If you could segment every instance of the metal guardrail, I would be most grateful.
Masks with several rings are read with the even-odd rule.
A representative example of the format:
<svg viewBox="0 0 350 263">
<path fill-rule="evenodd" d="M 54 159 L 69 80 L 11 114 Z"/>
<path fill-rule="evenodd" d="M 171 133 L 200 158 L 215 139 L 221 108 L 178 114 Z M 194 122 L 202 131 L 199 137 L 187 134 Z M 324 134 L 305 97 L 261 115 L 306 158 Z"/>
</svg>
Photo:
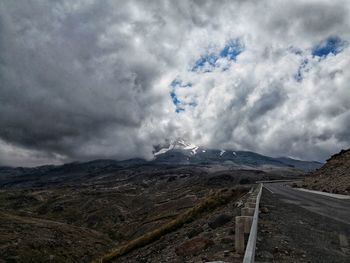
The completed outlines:
<svg viewBox="0 0 350 263">
<path fill-rule="evenodd" d="M 273 180 L 263 180 L 257 181 L 254 183 L 271 183 L 286 182 L 293 182 L 302 180 L 305 178 L 295 178 L 293 179 L 289 179 Z"/>
<path fill-rule="evenodd" d="M 262 182 L 259 186 L 259 191 L 257 196 L 255 209 L 253 218 L 251 228 L 249 235 L 249 237 L 246 248 L 243 260 L 243 263 L 254 263 L 255 261 L 255 254 L 257 235 L 258 220 L 259 210 L 259 205 L 262 192 L 263 185 Z"/>
</svg>

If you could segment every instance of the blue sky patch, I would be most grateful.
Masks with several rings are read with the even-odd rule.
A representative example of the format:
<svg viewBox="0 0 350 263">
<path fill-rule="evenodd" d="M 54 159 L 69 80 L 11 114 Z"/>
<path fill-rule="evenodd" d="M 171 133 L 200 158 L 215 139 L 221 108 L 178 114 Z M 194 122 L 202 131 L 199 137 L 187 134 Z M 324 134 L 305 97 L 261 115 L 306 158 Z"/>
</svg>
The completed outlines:
<svg viewBox="0 0 350 263">
<path fill-rule="evenodd" d="M 216 67 L 218 67 L 217 63 L 218 59 L 223 58 L 225 58 L 229 60 L 235 61 L 238 55 L 244 50 L 244 46 L 240 40 L 239 39 L 235 39 L 227 42 L 225 46 L 218 52 L 214 52 L 207 54 L 203 55 L 195 62 L 193 67 L 192 67 L 191 71 L 196 72 L 200 71 L 203 72 L 211 72 Z"/>
<path fill-rule="evenodd" d="M 224 57 L 230 60 L 236 60 L 236 57 L 243 51 L 244 47 L 241 42 L 237 39 L 236 40 L 232 40 L 228 42 L 225 46 L 220 52 L 220 57 L 224 58 Z"/>
<path fill-rule="evenodd" d="M 174 105 L 176 106 L 181 103 L 176 94 L 175 91 L 171 91 L 173 92 L 170 92 L 170 95 L 172 99 Z"/>
<path fill-rule="evenodd" d="M 195 107 L 198 105 L 197 103 L 193 101 L 191 102 L 185 102 L 179 99 L 176 93 L 176 89 L 174 89 L 170 92 L 170 96 L 174 105 L 175 105 L 175 112 L 178 113 L 185 111 L 185 108 L 186 106 Z"/>
<path fill-rule="evenodd" d="M 170 92 L 170 96 L 172 100 L 172 101 L 176 108 L 175 107 L 175 112 L 178 113 L 182 112 L 183 110 L 184 112 L 184 108 L 181 105 L 182 103 L 178 98 L 176 93 L 174 89 L 173 91 Z"/>
<path fill-rule="evenodd" d="M 225 65 L 223 66 L 218 63 L 218 59 L 226 59 L 230 61 L 236 61 L 238 55 L 243 52 L 244 46 L 239 39 L 235 39 L 227 42 L 224 47 L 216 52 L 213 52 L 202 55 L 194 64 L 190 71 L 204 73 L 213 71 L 216 68 L 220 68 L 223 72 L 229 68 L 229 64 L 224 63 Z M 190 82 L 184 82 L 177 77 L 169 85 L 171 89 L 170 96 L 175 107 L 175 112 L 178 113 L 185 111 L 186 107 L 195 107 L 199 104 L 195 101 L 189 101 L 187 98 L 186 101 L 179 99 L 176 92 L 178 88 L 191 88 L 193 84 Z"/>
<path fill-rule="evenodd" d="M 215 67 L 215 65 L 219 57 L 216 54 L 212 53 L 213 54 L 209 54 L 202 56 L 201 57 L 201 58 L 196 61 L 194 67 L 193 65 L 192 71 L 200 71 L 204 67 L 209 66 L 209 68 Z M 212 70 L 207 69 L 203 72 L 209 72 Z"/>
<path fill-rule="evenodd" d="M 348 43 L 337 36 L 331 36 L 324 40 L 318 44 L 311 48 L 311 54 L 313 57 L 317 57 L 321 59 L 325 58 L 330 54 L 336 55 L 341 52 L 342 52 L 344 48 L 348 45 Z M 298 82 L 302 82 L 302 81 L 304 77 L 304 73 L 308 71 L 310 68 L 309 60 L 306 56 L 302 61 L 299 67 L 297 72 L 294 76 L 294 79 Z M 289 50 L 294 53 L 298 55 L 303 55 L 304 53 L 303 51 L 297 48 L 293 47 L 289 48 Z"/>
<path fill-rule="evenodd" d="M 347 43 L 340 38 L 341 37 L 336 36 L 332 36 L 330 37 L 313 47 L 312 51 L 312 55 L 315 56 L 321 57 L 325 57 L 331 53 L 335 55 L 342 51 L 344 47 L 346 44 Z"/>
<path fill-rule="evenodd" d="M 185 111 L 185 106 L 190 106 L 194 107 L 197 106 L 197 103 L 193 102 L 188 103 L 186 102 L 181 101 L 178 97 L 176 93 L 177 88 L 183 88 L 192 87 L 192 83 L 189 82 L 185 83 L 181 80 L 177 79 L 175 79 L 171 82 L 170 86 L 172 89 L 171 93 L 170 91 L 170 96 L 174 105 L 175 105 L 175 112 L 178 113 Z"/>
<path fill-rule="evenodd" d="M 189 83 L 183 83 L 182 80 L 176 79 L 175 79 L 171 82 L 170 86 L 173 88 L 180 87 L 192 87 L 192 83 L 188 82 Z"/>
</svg>

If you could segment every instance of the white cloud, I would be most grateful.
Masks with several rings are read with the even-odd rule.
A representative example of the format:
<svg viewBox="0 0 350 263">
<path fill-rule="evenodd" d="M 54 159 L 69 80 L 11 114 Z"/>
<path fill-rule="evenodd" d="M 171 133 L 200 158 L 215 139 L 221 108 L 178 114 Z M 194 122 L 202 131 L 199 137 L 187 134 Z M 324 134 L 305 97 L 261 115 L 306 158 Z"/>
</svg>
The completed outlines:
<svg viewBox="0 0 350 263">
<path fill-rule="evenodd" d="M 331 36 L 337 36 L 346 41 L 350 42 L 349 1 L 262 1 L 74 1 L 31 1 L 26 4 L 12 1 L 4 1 L 0 3 L 0 83 L 0 150 L 2 163 L 19 164 L 18 158 L 12 162 L 12 157 L 23 150 L 21 157 L 25 165 L 76 159 L 150 157 L 153 145 L 170 137 L 185 136 L 195 143 L 220 148 L 246 149 L 272 155 L 285 155 L 301 158 L 322 160 L 335 151 L 350 146 L 349 121 L 350 99 L 349 84 L 349 46 L 335 56 L 331 54 L 322 60 L 311 55 L 311 48 Z M 222 67 L 208 73 L 189 71 L 200 57 L 209 52 L 218 52 L 232 39 L 240 39 L 245 48 L 234 63 L 222 57 L 218 62 Z M 187 104 L 195 102 L 197 106 L 184 105 L 185 111 L 177 114 L 170 97 L 170 83 L 177 77 L 193 86 L 175 89 L 178 98 Z M 296 81 L 295 76 L 306 58 L 308 62 L 302 73 L 302 81 Z M 291 52 L 298 48 L 301 52 Z"/>
</svg>

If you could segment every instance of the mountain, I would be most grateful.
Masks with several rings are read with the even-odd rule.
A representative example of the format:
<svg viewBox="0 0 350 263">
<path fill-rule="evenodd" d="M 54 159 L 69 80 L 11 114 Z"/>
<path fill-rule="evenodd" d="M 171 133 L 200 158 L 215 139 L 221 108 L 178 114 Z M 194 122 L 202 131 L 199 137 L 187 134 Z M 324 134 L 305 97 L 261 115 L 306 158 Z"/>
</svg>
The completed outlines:
<svg viewBox="0 0 350 263">
<path fill-rule="evenodd" d="M 248 151 L 241 151 L 210 149 L 185 142 L 186 141 L 180 138 L 162 147 L 157 147 L 153 157 L 155 157 L 152 163 L 169 164 L 194 165 L 204 165 L 215 164 L 228 165 L 239 168 L 257 168 L 273 166 L 274 167 L 285 167 L 294 168 L 305 171 L 311 171 L 321 167 L 322 164 L 318 162 L 303 161 L 285 157 L 275 158 Z"/>
<path fill-rule="evenodd" d="M 85 182 L 95 177 L 121 170 L 128 167 L 165 166 L 219 166 L 223 169 L 230 170 L 236 170 L 240 169 L 251 170 L 264 170 L 272 168 L 302 171 L 311 171 L 321 167 L 322 164 L 317 162 L 307 162 L 284 157 L 278 158 L 273 158 L 256 153 L 247 151 L 239 151 L 210 149 L 192 144 L 188 143 L 182 139 L 178 139 L 174 141 L 162 146 L 155 147 L 154 157 L 153 160 L 148 161 L 141 159 L 132 159 L 120 161 L 114 160 L 95 160 L 87 162 L 74 162 L 61 165 L 48 165 L 31 168 L 27 168 L 19 167 L 15 168 L 11 167 L 0 167 L 0 187 L 11 187 L 16 185 L 23 187 L 44 186 L 64 183 L 65 184 L 80 182 Z"/>
<path fill-rule="evenodd" d="M 345 194 L 350 195 L 350 149 L 346 149 L 348 150 L 343 150 L 336 154 L 332 156 L 327 161 L 322 167 L 314 172 L 308 177 L 304 181 L 301 185 L 302 187 L 327 192 Z"/>
</svg>

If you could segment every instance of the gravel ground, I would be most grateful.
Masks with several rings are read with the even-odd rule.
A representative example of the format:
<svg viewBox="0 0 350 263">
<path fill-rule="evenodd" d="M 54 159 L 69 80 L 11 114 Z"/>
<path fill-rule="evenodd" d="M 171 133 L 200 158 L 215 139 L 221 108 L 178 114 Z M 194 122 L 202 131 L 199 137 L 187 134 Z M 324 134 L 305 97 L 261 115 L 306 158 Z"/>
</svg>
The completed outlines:
<svg viewBox="0 0 350 263">
<path fill-rule="evenodd" d="M 350 253 L 347 240 L 350 241 L 350 226 L 311 212 L 294 204 L 285 203 L 264 188 L 261 201 L 261 211 L 259 221 L 256 257 L 256 262 L 300 262 L 335 263 L 339 262 L 350 263 Z"/>
</svg>

